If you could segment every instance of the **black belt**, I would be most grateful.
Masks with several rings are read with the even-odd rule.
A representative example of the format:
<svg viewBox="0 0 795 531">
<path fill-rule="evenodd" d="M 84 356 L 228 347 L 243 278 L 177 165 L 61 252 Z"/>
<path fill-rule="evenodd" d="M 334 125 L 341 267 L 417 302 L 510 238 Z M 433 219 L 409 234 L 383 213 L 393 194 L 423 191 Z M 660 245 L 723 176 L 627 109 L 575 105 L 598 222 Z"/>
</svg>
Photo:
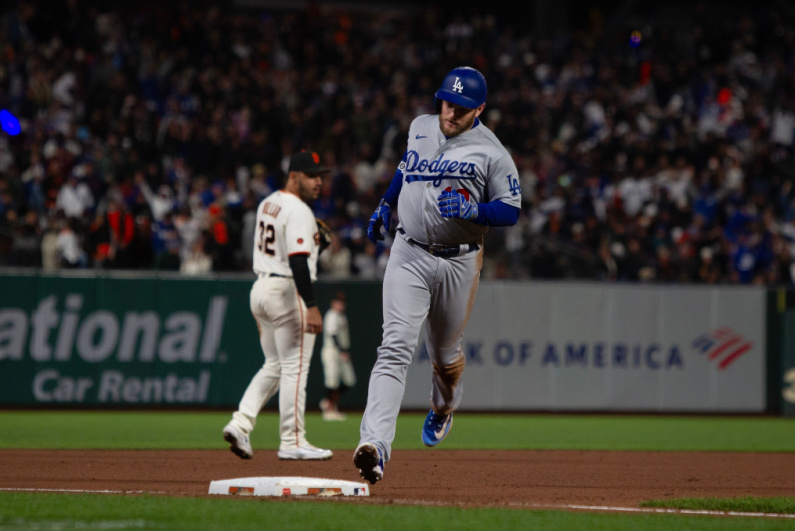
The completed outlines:
<svg viewBox="0 0 795 531">
<path fill-rule="evenodd" d="M 268 277 L 287 278 L 292 278 L 288 276 L 275 273 L 257 273 L 260 278 Z"/>
<path fill-rule="evenodd" d="M 476 243 L 468 243 L 461 245 L 449 246 L 438 244 L 427 244 L 417 241 L 410 237 L 406 236 L 406 240 L 411 244 L 416 246 L 424 250 L 430 254 L 437 257 L 446 258 L 463 255 L 473 251 L 477 251 L 481 247 Z M 396 230 L 405 236 L 405 231 L 401 227 Z"/>
</svg>

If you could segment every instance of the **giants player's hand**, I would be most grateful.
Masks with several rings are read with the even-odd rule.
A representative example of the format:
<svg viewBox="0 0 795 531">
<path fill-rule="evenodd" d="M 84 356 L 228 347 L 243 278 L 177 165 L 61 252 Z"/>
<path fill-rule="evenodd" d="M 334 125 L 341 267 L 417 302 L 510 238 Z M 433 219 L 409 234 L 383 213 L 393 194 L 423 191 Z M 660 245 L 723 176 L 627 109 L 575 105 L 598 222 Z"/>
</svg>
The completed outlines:
<svg viewBox="0 0 795 531">
<path fill-rule="evenodd" d="M 457 218 L 469 220 L 475 219 L 478 214 L 478 210 L 477 203 L 469 198 L 469 194 L 466 190 L 456 191 L 448 187 L 437 197 L 439 210 L 443 218 Z"/>
<path fill-rule="evenodd" d="M 322 328 L 323 320 L 318 307 L 314 306 L 307 309 L 306 315 L 306 319 L 305 332 L 311 334 L 318 334 L 322 332 Z"/>
<path fill-rule="evenodd" d="M 378 206 L 372 216 L 371 216 L 367 230 L 367 236 L 370 241 L 375 244 L 380 240 L 384 240 L 384 237 L 381 233 L 380 229 L 382 225 L 388 233 L 390 229 L 391 213 L 391 209 L 384 199 L 382 198 Z"/>
</svg>

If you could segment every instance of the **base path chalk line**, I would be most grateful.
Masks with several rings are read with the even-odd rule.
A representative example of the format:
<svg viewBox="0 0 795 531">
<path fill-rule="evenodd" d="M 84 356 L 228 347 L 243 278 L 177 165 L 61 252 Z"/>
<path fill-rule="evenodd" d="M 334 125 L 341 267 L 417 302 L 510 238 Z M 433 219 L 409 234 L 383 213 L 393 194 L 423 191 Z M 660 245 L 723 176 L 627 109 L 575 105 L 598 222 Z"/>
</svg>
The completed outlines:
<svg viewBox="0 0 795 531">
<path fill-rule="evenodd" d="M 66 493 L 79 493 L 102 494 L 166 494 L 166 491 L 154 491 L 132 490 L 100 490 L 78 489 L 62 489 L 40 488 L 15 488 L 0 488 L 0 491 L 29 492 L 43 492 Z"/>
<path fill-rule="evenodd" d="M 757 518 L 795 518 L 795 514 L 751 512 L 685 509 L 665 508 L 645 508 L 623 507 L 601 506 L 577 505 L 573 504 L 561 505 L 527 504 L 517 504 L 511 503 L 510 506 L 517 506 L 544 509 L 548 508 L 569 509 L 598 511 L 617 512 L 651 513 L 668 514 L 698 515 L 719 516 L 733 516 Z"/>
<path fill-rule="evenodd" d="M 506 507 L 539 510 L 577 510 L 611 512 L 621 512 L 694 515 L 743 517 L 754 518 L 781 518 L 790 519 L 795 518 L 795 514 L 730 511 L 704 510 L 661 508 L 650 508 L 607 506 L 598 506 L 571 504 L 538 504 L 523 502 L 510 502 L 495 507 Z M 402 499 L 389 499 L 390 504 L 403 505 L 415 505 L 439 507 L 466 507 L 465 503 Z"/>
</svg>

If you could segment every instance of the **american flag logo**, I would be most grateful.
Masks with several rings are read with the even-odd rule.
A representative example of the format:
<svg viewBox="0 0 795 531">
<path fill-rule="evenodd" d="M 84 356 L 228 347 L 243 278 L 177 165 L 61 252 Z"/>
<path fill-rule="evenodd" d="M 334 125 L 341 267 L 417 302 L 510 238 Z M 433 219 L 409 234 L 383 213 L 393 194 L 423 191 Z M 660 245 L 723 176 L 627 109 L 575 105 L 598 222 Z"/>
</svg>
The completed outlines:
<svg viewBox="0 0 795 531">
<path fill-rule="evenodd" d="M 723 370 L 752 348 L 753 344 L 745 339 L 742 335 L 727 327 L 723 327 L 711 331 L 698 337 L 693 343 L 692 347 L 702 354 L 706 354 L 710 361 L 717 361 L 719 370 Z"/>
</svg>

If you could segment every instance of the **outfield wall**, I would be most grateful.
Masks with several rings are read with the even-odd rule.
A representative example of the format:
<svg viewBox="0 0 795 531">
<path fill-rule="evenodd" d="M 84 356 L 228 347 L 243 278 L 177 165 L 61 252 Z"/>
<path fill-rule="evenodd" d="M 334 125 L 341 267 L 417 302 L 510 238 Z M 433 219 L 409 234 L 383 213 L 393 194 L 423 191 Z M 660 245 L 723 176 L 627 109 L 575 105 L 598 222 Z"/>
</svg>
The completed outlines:
<svg viewBox="0 0 795 531">
<path fill-rule="evenodd" d="M 779 390 L 769 391 L 780 379 L 770 378 L 766 361 L 771 328 L 765 318 L 771 307 L 764 288 L 650 286 L 590 283 L 482 282 L 464 344 L 467 361 L 463 410 L 615 411 L 753 413 L 768 411 Z M 127 407 L 235 407 L 249 380 L 263 362 L 253 320 L 247 307 L 252 275 L 200 279 L 166 275 L 138 277 L 82 275 L 0 274 L 0 403 L 6 406 Z M 379 282 L 319 282 L 316 290 L 323 312 L 336 291 L 344 290 L 348 297 L 353 356 L 359 382 L 342 400 L 343 409 L 361 409 L 365 403 L 368 377 L 381 336 L 381 286 Z M 403 408 L 427 409 L 431 367 L 421 345 L 409 370 Z M 323 393 L 318 340 L 310 368 L 307 406 L 314 410 Z"/>
<path fill-rule="evenodd" d="M 464 346 L 467 358 L 462 409 L 611 411 L 762 412 L 766 406 L 765 291 L 760 289 L 687 287 L 603 284 L 525 284 L 485 284 L 481 289 L 467 329 Z M 430 363 L 424 348 L 420 347 L 409 372 L 404 407 L 427 407 L 430 393 Z"/>
</svg>

